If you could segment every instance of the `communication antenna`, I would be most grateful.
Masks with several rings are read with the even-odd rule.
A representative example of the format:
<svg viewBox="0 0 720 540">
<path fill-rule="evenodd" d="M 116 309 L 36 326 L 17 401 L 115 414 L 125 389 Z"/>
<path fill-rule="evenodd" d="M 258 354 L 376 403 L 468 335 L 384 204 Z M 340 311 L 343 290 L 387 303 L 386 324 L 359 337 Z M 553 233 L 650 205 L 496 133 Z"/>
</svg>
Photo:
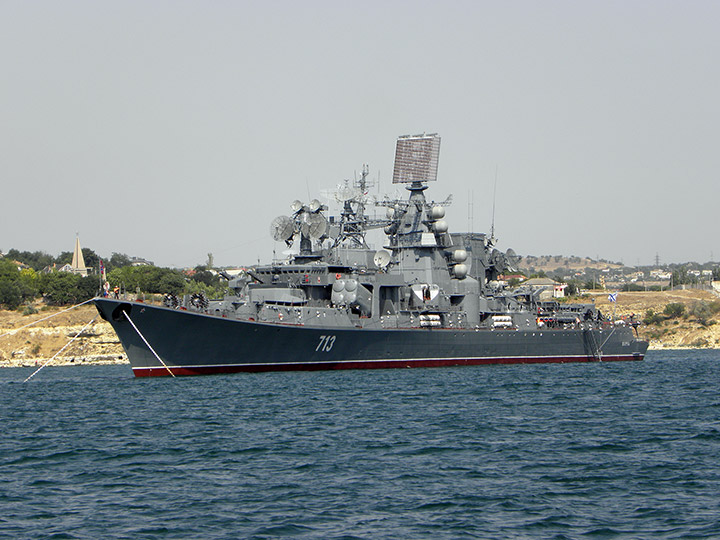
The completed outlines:
<svg viewBox="0 0 720 540">
<path fill-rule="evenodd" d="M 495 178 L 493 194 L 492 218 L 491 225 L 491 229 L 490 240 L 493 245 L 495 242 L 494 228 L 495 222 L 495 217 L 496 195 L 497 184 L 498 172 L 498 167 L 496 164 Z"/>
<path fill-rule="evenodd" d="M 271 235 L 275 241 L 286 241 L 293 237 L 294 231 L 294 223 L 288 216 L 278 216 L 272 221 L 270 229 Z"/>
<path fill-rule="evenodd" d="M 472 233 L 474 228 L 474 190 L 468 190 L 468 232 Z"/>
<path fill-rule="evenodd" d="M 387 267 L 391 261 L 391 256 L 389 252 L 385 250 L 378 250 L 374 256 L 373 261 L 378 268 L 383 269 Z"/>
<path fill-rule="evenodd" d="M 411 136 L 402 136 L 397 139 L 392 183 L 423 183 L 437 180 L 438 162 L 441 138 L 436 134 L 422 134 Z"/>
<path fill-rule="evenodd" d="M 307 234 L 312 238 L 316 240 L 321 238 L 327 230 L 327 221 L 323 215 L 316 213 L 306 214 L 303 217 L 303 232 L 304 230 L 304 225 L 307 224 Z"/>
<path fill-rule="evenodd" d="M 519 269 L 519 263 L 521 258 L 516 253 L 512 248 L 508 248 L 505 255 L 507 260 L 508 265 L 508 269 L 517 272 Z"/>
</svg>

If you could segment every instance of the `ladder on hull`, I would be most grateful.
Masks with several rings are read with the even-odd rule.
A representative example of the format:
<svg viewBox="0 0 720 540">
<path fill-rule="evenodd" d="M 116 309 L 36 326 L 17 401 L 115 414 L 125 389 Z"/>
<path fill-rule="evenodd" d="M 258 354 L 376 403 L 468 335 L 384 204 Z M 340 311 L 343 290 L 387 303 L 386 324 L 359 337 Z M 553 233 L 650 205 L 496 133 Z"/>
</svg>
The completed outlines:
<svg viewBox="0 0 720 540">
<path fill-rule="evenodd" d="M 598 361 L 602 361 L 602 352 L 601 347 L 598 343 L 596 336 L 592 328 L 586 328 L 584 331 L 585 338 L 586 350 L 588 350 L 589 354 L 593 358 Z"/>
</svg>

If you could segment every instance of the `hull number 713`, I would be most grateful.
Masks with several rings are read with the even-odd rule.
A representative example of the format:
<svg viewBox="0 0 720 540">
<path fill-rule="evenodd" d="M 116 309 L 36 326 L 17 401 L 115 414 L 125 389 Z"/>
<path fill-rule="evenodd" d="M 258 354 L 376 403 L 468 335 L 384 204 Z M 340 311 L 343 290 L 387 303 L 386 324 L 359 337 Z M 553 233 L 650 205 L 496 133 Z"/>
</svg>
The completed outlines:
<svg viewBox="0 0 720 540">
<path fill-rule="evenodd" d="M 329 352 L 332 348 L 334 344 L 336 339 L 336 335 L 322 335 L 318 344 L 315 350 L 323 352 Z"/>
</svg>

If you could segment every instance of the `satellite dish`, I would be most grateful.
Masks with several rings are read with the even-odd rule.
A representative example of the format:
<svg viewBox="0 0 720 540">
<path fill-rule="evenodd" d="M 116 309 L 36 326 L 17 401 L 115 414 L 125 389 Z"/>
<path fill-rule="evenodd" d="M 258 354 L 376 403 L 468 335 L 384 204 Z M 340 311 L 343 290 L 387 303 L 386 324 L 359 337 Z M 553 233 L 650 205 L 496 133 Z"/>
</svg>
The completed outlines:
<svg viewBox="0 0 720 540">
<path fill-rule="evenodd" d="M 507 258 L 505 256 L 502 252 L 496 249 L 493 249 L 490 255 L 490 261 L 493 266 L 497 272 L 502 273 L 506 271 L 509 267 Z"/>
<path fill-rule="evenodd" d="M 391 257 L 390 253 L 384 250 L 378 250 L 375 254 L 373 260 L 374 264 L 379 268 L 383 269 L 387 267 L 391 261 Z"/>
<path fill-rule="evenodd" d="M 303 209 L 303 203 L 298 200 L 294 200 L 290 207 L 293 213 L 296 213 Z"/>
<path fill-rule="evenodd" d="M 305 214 L 302 221 L 307 222 L 307 233 L 310 237 L 314 239 L 318 239 L 322 237 L 327 230 L 327 222 L 324 216 L 320 214 Z"/>
<path fill-rule="evenodd" d="M 517 255 L 513 249 L 509 247 L 505 254 L 509 268 L 514 271 L 518 271 L 518 265 L 520 261 L 521 257 Z"/>
<path fill-rule="evenodd" d="M 357 198 L 359 194 L 358 190 L 354 188 L 347 183 L 339 185 L 335 193 L 335 198 L 338 202 L 343 203 L 347 201 L 353 200 Z"/>
<path fill-rule="evenodd" d="M 292 220 L 286 216 L 278 216 L 271 222 L 270 231 L 271 235 L 275 241 L 285 241 L 291 238 L 294 233 L 294 225 Z"/>
<path fill-rule="evenodd" d="M 308 206 L 309 206 L 309 210 L 314 213 L 320 210 L 322 206 L 322 205 L 319 200 L 315 199 L 314 199 L 312 200 L 311 200 Z"/>
</svg>

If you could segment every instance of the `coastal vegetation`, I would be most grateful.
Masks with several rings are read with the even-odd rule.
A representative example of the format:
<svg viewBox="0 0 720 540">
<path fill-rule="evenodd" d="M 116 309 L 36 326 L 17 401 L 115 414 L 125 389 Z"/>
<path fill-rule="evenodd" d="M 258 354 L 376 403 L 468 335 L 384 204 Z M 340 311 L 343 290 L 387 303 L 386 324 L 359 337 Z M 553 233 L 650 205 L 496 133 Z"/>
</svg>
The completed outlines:
<svg viewBox="0 0 720 540">
<path fill-rule="evenodd" d="M 596 306 L 605 313 L 614 313 L 616 317 L 626 317 L 632 315 L 642 323 L 638 329 L 640 337 L 649 341 L 652 348 L 720 348 L 720 299 L 710 291 L 698 289 L 685 289 L 670 291 L 645 291 L 618 293 L 615 304 L 609 301 L 607 292 L 594 291 L 589 294 Z"/>
<path fill-rule="evenodd" d="M 643 323 L 638 329 L 640 338 L 649 340 L 652 349 L 698 348 L 720 348 L 720 301 L 708 291 L 690 289 L 675 291 L 620 293 L 614 306 L 609 303 L 606 292 L 594 291 L 586 294 L 605 314 L 614 312 L 617 318 L 633 314 Z M 21 306 L 20 310 L 0 310 L 0 335 L 5 335 L 0 341 L 0 366 L 36 365 L 40 361 L 51 357 L 59 350 L 92 319 L 98 314 L 94 306 L 86 305 L 64 313 L 59 313 L 65 308 L 46 305 L 40 298 L 31 305 Z M 97 319 L 93 326 L 83 332 L 83 338 L 75 341 L 53 364 L 78 365 L 84 363 L 126 362 L 124 353 L 111 326 L 107 322 Z M 34 321 L 51 315 L 55 316 L 31 328 L 19 329 Z M 29 312 L 28 308 L 35 309 L 37 313 Z"/>
<path fill-rule="evenodd" d="M 534 272 L 525 272 L 527 277 L 548 277 L 567 284 L 565 301 L 593 301 L 603 312 L 621 316 L 632 315 L 643 323 L 639 329 L 640 337 L 649 340 L 653 348 L 690 347 L 720 347 L 720 299 L 705 287 L 696 287 L 704 280 L 720 281 L 720 269 L 716 263 L 665 266 L 666 282 L 658 284 L 635 282 L 609 284 L 606 290 L 601 289 L 600 278 L 603 265 L 614 264 L 586 259 L 548 257 L 529 259 L 535 265 Z M 89 248 L 83 248 L 86 265 L 94 269 L 89 276 L 59 271 L 60 267 L 71 260 L 73 254 L 66 252 L 54 257 L 46 253 L 11 250 L 0 257 L 0 319 L 15 320 L 8 328 L 22 326 L 21 320 L 29 321 L 91 298 L 101 291 L 99 268 L 102 259 L 111 293 L 114 287 L 134 295 L 139 293 L 147 301 L 161 301 L 164 293 L 180 295 L 202 293 L 211 298 L 223 297 L 228 283 L 209 267 L 203 265 L 185 269 L 159 267 L 125 254 L 113 253 L 109 258 L 101 257 Z M 45 357 L 52 348 L 44 340 L 39 350 L 35 339 L 28 335 L 20 342 L 11 344 L 7 336 L 0 349 L 8 360 L 14 351 L 24 350 L 22 358 Z M 609 304 L 607 289 L 619 292 L 616 303 Z M 615 264 L 610 271 L 618 274 L 630 271 Z M 509 279 L 509 286 L 518 286 L 522 280 L 517 277 Z M 563 272 L 548 266 L 556 264 L 573 272 Z M 112 348 L 102 353 L 115 355 L 119 349 Z M 113 338 L 109 329 L 104 344 Z M 636 275 L 644 269 L 634 268 Z M 684 285 L 689 290 L 677 290 Z M 89 354 L 100 354 L 99 349 Z"/>
<path fill-rule="evenodd" d="M 522 257 L 519 270 L 526 276 L 536 275 L 549 277 L 560 282 L 574 283 L 583 289 L 594 289 L 603 282 L 616 286 L 617 290 L 635 291 L 644 290 L 662 290 L 681 285 L 705 285 L 711 280 L 720 281 L 720 263 L 711 261 L 703 263 L 692 262 L 663 264 L 627 266 L 619 262 L 612 262 L 602 259 L 555 256 L 538 256 L 528 255 Z"/>
<path fill-rule="evenodd" d="M 101 258 L 90 248 L 82 248 L 86 266 L 92 270 L 88 276 L 57 270 L 72 259 L 72 253 L 66 252 L 54 257 L 46 253 L 11 250 L 0 259 L 0 308 L 26 311 L 30 314 L 37 309 L 34 305 L 35 300 L 42 300 L 45 305 L 54 306 L 73 305 L 89 299 L 101 293 L 102 285 L 99 272 Z M 226 288 L 227 281 L 203 265 L 191 269 L 179 269 L 160 267 L 149 264 L 135 264 L 136 259 L 123 254 L 113 253 L 111 257 L 102 259 L 110 289 L 116 288 L 135 294 L 154 294 L 171 293 L 176 295 L 202 293 L 209 297 L 222 297 Z"/>
</svg>

